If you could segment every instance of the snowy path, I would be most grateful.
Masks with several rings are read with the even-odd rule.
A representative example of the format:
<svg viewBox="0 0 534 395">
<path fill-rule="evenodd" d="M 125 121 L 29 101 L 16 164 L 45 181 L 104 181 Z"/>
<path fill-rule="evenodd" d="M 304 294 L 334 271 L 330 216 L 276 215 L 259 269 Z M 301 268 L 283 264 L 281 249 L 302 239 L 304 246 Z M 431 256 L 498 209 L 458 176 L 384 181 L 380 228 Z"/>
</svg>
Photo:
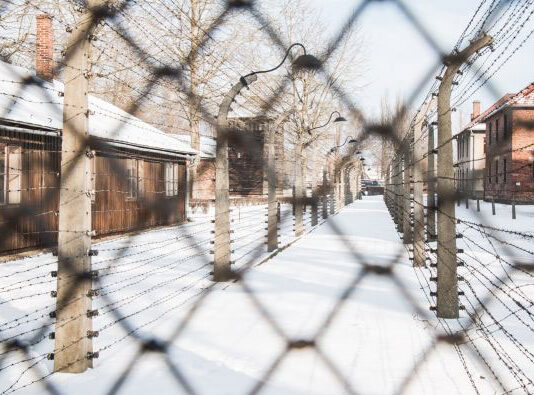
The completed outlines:
<svg viewBox="0 0 534 395">
<path fill-rule="evenodd" d="M 244 280 L 274 323 L 269 323 L 241 285 L 232 283 L 219 286 L 209 295 L 178 338 L 171 344 L 168 356 L 197 394 L 246 394 L 263 378 L 266 371 L 286 348 L 286 340 L 314 340 L 335 369 L 326 366 L 324 360 L 311 348 L 293 350 L 283 359 L 262 391 L 269 394 L 342 394 L 347 392 L 333 370 L 338 371 L 356 393 L 375 394 L 396 393 L 427 346 L 432 342 L 434 327 L 439 327 L 438 322 L 424 321 L 388 276 L 366 275 L 339 310 L 334 310 L 349 285 L 362 271 L 361 261 L 371 265 L 385 265 L 395 261 L 394 273 L 421 308 L 427 310 L 428 303 L 392 223 L 381 197 L 368 197 L 349 206 L 266 263 L 249 271 Z M 169 282 L 163 291 L 147 293 L 124 311 L 148 309 L 145 317 L 132 316 L 133 323 L 142 325 L 139 332 L 146 338 L 168 338 L 209 282 L 205 278 L 206 270 L 200 266 L 198 274 L 182 278 L 168 271 L 156 274 L 157 280 Z M 81 375 L 55 374 L 48 379 L 66 393 L 89 394 L 106 393 L 139 349 L 139 344 L 118 324 L 94 340 L 97 348 L 112 343 L 113 349 L 103 349 L 94 369 Z M 439 394 L 472 393 L 472 387 L 455 350 L 450 346 L 440 346 L 419 369 L 406 389 L 407 394 Z M 182 393 L 182 389 L 165 364 L 163 355 L 152 353 L 140 357 L 120 393 L 141 394 L 156 392 L 160 394 Z M 24 388 L 16 393 L 36 393 L 43 389 L 37 384 Z M 318 337 L 319 331 L 334 311 L 333 319 L 325 332 Z M 51 362 L 44 361 L 39 364 L 45 372 L 51 370 Z M 128 299 L 129 293 L 117 291 L 121 298 Z M 473 378 L 480 384 L 482 372 Z M 9 378 L 16 377 L 16 371 Z"/>
</svg>

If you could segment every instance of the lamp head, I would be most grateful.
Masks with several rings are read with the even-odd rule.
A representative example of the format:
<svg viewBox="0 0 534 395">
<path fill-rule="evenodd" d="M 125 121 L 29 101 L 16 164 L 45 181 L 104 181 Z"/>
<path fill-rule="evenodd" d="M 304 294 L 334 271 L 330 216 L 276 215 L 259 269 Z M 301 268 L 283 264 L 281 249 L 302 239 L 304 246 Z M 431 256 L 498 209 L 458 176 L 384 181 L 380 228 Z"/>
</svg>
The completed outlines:
<svg viewBox="0 0 534 395">
<path fill-rule="evenodd" d="M 347 142 L 350 144 L 354 144 L 357 143 L 357 140 L 353 139 L 351 139 Z"/>
<path fill-rule="evenodd" d="M 310 71 L 315 71 L 321 68 L 322 66 L 322 62 L 314 56 L 309 54 L 305 54 L 300 56 L 293 62 L 293 67 L 297 70 L 301 70 L 299 69 Z"/>
<path fill-rule="evenodd" d="M 344 122 L 348 121 L 344 118 L 345 117 L 339 116 L 332 122 L 336 123 L 340 122 Z"/>
</svg>

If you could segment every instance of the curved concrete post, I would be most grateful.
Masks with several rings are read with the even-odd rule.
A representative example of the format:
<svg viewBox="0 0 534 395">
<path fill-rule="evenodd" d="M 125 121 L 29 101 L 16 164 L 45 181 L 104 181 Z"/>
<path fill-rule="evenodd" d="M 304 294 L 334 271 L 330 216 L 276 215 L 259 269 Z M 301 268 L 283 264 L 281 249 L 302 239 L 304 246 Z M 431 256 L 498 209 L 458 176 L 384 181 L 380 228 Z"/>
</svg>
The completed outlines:
<svg viewBox="0 0 534 395">
<path fill-rule="evenodd" d="M 233 86 L 225 96 L 220 106 L 217 121 L 216 159 L 215 162 L 216 169 L 215 192 L 215 224 L 214 257 L 214 281 L 227 281 L 232 278 L 231 267 L 230 226 L 229 178 L 228 153 L 228 122 L 227 118 L 230 107 L 235 98 L 245 86 L 249 85 L 257 80 L 257 76 L 253 74 L 245 78 L 241 78 L 239 82 Z"/>
</svg>

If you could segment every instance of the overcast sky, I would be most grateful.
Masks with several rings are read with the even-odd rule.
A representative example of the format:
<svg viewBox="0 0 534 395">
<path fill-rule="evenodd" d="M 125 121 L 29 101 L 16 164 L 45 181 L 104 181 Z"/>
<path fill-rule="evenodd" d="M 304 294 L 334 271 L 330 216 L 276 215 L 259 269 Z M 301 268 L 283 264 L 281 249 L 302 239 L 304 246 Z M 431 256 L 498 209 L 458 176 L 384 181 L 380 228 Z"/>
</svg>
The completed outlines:
<svg viewBox="0 0 534 395">
<path fill-rule="evenodd" d="M 413 91 L 415 86 L 438 60 L 436 53 L 392 3 L 378 2 L 369 6 L 359 21 L 360 30 L 364 40 L 364 56 L 366 67 L 363 82 L 366 86 L 358 96 L 360 105 L 366 113 L 377 115 L 381 99 L 386 93 L 392 98 L 399 94 L 407 98 Z M 471 18 L 479 3 L 479 0 L 404 0 L 421 23 L 444 51 L 448 52 L 452 49 Z M 534 35 L 527 43 L 493 79 L 498 96 L 520 90 L 534 80 Z M 360 0 L 307 0 L 319 11 L 328 27 L 329 32 L 333 37 Z M 482 109 L 489 107 L 497 98 L 488 89 L 482 88 L 462 106 L 453 120 L 455 130 L 459 123 L 458 116 L 462 113 L 463 123 L 467 122 L 472 107 L 471 102 L 475 99 L 482 100 Z M 421 98 L 415 102 L 417 106 L 422 102 Z"/>
</svg>

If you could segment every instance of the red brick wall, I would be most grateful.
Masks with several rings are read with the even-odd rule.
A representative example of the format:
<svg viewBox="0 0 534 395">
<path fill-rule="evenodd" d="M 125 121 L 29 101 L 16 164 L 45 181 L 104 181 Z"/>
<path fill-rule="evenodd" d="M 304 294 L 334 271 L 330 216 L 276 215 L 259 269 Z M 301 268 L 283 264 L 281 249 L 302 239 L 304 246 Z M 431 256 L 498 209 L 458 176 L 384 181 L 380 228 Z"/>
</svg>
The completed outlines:
<svg viewBox="0 0 534 395">
<path fill-rule="evenodd" d="M 522 201 L 530 201 L 534 202 L 534 172 L 532 166 L 532 158 L 534 155 L 534 109 L 519 109 L 513 111 L 513 119 L 514 131 L 512 139 L 512 158 L 513 164 L 511 182 L 512 180 L 511 191 Z M 521 186 L 517 186 L 516 182 L 520 182 Z"/>
<path fill-rule="evenodd" d="M 486 134 L 486 158 L 485 181 L 485 194 L 487 198 L 493 197 L 498 201 L 509 202 L 513 200 L 521 202 L 534 202 L 534 179 L 531 158 L 534 151 L 534 129 L 532 124 L 534 120 L 534 109 L 515 109 L 501 111 L 490 118 L 486 122 L 487 129 Z M 506 114 L 507 120 L 507 133 L 504 135 L 504 120 Z M 498 176 L 495 175 L 497 163 L 498 165 Z M 505 175 L 504 162 L 506 159 L 506 178 Z M 491 144 L 489 144 L 490 138 L 490 124 L 491 126 Z M 496 124 L 497 119 L 499 123 L 497 131 Z M 520 186 L 515 185 L 520 182 Z"/>
<path fill-rule="evenodd" d="M 201 159 L 200 163 L 197 169 L 197 173 L 193 187 L 193 200 L 211 200 L 215 199 L 215 159 Z"/>
<path fill-rule="evenodd" d="M 53 37 L 52 20 L 50 16 L 45 14 L 37 15 L 36 20 L 37 24 L 36 39 L 36 72 L 39 77 L 49 81 L 53 79 Z"/>
</svg>

